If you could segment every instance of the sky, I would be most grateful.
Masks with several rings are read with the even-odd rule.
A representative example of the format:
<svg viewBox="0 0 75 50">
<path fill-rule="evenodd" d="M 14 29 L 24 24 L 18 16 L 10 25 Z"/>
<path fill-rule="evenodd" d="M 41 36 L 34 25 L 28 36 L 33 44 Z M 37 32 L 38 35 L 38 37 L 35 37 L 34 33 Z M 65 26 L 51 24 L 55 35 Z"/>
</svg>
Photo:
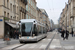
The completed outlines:
<svg viewBox="0 0 75 50">
<path fill-rule="evenodd" d="M 52 19 L 54 23 L 54 24 L 58 24 L 58 20 L 62 11 L 63 8 L 65 8 L 65 3 L 68 3 L 68 0 L 36 0 L 37 4 L 37 7 L 42 9 L 46 9 L 45 10 L 47 13 L 49 17 L 49 19 Z"/>
</svg>

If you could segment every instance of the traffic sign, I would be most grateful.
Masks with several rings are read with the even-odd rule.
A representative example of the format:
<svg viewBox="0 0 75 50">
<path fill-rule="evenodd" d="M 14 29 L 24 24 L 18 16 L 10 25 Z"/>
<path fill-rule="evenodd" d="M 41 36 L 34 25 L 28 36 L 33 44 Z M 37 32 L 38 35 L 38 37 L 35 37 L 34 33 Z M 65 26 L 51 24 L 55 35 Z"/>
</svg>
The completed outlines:
<svg viewBox="0 0 75 50">
<path fill-rule="evenodd" d="M 0 21 L 3 21 L 1 18 Z"/>
</svg>

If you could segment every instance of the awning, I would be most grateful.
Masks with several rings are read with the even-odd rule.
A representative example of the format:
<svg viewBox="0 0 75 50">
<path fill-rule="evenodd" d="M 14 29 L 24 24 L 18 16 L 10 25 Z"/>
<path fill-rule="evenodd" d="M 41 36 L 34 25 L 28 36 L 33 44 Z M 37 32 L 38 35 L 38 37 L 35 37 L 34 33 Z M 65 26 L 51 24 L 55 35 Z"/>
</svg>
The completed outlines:
<svg viewBox="0 0 75 50">
<path fill-rule="evenodd" d="M 6 23 L 12 27 L 15 28 L 19 28 L 19 26 L 15 24 L 8 22 L 5 21 L 5 23 Z"/>
</svg>

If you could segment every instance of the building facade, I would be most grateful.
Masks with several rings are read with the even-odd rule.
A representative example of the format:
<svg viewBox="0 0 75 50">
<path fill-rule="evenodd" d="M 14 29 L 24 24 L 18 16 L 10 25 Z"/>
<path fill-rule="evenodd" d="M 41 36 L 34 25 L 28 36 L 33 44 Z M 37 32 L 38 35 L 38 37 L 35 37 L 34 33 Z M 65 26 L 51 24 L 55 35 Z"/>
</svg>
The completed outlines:
<svg viewBox="0 0 75 50">
<path fill-rule="evenodd" d="M 72 28 L 74 32 L 75 30 L 75 0 L 68 0 L 68 4 L 65 4 L 65 7 L 62 12 L 61 16 L 62 26 L 66 26 L 67 30 L 69 30 L 70 33 L 72 30 Z"/>
<path fill-rule="evenodd" d="M 26 14 L 26 19 L 36 19 L 36 10 L 37 12 L 36 5 L 36 0 L 27 0 L 28 2 L 28 4 L 26 6 L 27 13 Z"/>
<path fill-rule="evenodd" d="M 41 22 L 45 24 L 47 28 L 47 30 L 50 30 L 50 21 L 46 12 L 44 9 L 39 9 L 37 6 L 37 18 L 36 19 Z"/>
<path fill-rule="evenodd" d="M 12 37 L 15 29 L 16 29 L 16 22 L 17 22 L 21 19 L 19 18 L 23 18 L 19 16 L 20 12 L 20 8 L 22 2 L 24 5 L 23 6 L 26 6 L 26 3 L 27 3 L 26 0 L 1 0 L 0 5 L 0 12 L 1 10 L 0 15 L 0 25 L 1 23 L 0 27 L 0 31 L 1 29 L 0 34 L 0 38 L 4 38 L 7 34 L 9 37 Z M 20 1 L 20 2 L 19 3 L 19 1 Z M 20 6 L 19 5 L 20 3 Z M 26 7 L 24 7 L 24 8 L 25 8 Z M 24 4 L 24 3 L 25 3 L 25 4 Z"/>
<path fill-rule="evenodd" d="M 15 36 L 13 35 L 15 30 L 18 30 L 18 26 L 16 26 L 16 22 L 19 22 L 19 20 L 24 19 L 35 19 L 39 21 L 40 21 L 40 22 L 45 24 L 48 30 L 49 30 L 50 26 L 50 22 L 47 14 L 45 10 L 44 9 L 40 9 L 36 7 L 37 2 L 35 1 L 37 0 L 1 0 L 0 3 L 0 38 L 3 38 L 7 35 L 12 38 L 13 37 Z"/>
</svg>

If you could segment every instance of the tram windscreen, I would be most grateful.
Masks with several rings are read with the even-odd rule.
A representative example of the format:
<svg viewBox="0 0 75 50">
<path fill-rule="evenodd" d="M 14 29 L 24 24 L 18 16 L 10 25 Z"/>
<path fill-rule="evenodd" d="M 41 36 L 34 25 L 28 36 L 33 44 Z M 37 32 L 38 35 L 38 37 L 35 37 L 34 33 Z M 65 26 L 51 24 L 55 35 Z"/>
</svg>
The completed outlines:
<svg viewBox="0 0 75 50">
<path fill-rule="evenodd" d="M 32 27 L 33 23 L 22 23 L 21 27 L 22 35 L 23 36 L 30 36 L 31 34 Z"/>
</svg>

